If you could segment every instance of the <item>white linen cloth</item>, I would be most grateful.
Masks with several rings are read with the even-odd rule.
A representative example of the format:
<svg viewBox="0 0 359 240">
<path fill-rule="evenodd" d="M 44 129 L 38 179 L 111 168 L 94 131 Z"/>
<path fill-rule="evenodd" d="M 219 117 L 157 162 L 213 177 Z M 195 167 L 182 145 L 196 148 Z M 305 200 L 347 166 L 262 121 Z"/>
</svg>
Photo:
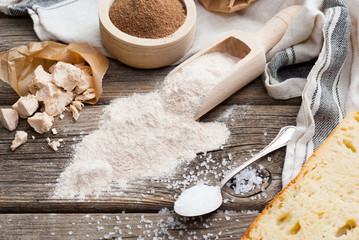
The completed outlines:
<svg viewBox="0 0 359 240">
<path fill-rule="evenodd" d="M 287 147 L 286 157 L 283 172 L 283 187 L 296 176 L 304 163 L 312 153 L 325 139 L 346 114 L 352 111 L 359 110 L 359 33 L 358 29 L 359 1 L 352 0 L 257 0 L 247 8 L 233 14 L 216 13 L 208 12 L 196 1 L 198 17 L 195 40 L 191 50 L 180 60 L 182 61 L 212 42 L 225 32 L 236 29 L 249 32 L 255 32 L 276 13 L 290 5 L 303 4 L 303 8 L 293 21 L 282 39 L 267 55 L 267 65 L 263 77 L 264 84 L 270 96 L 277 99 L 286 99 L 301 96 L 302 102 L 297 119 L 297 128 Z M 9 15 L 29 14 L 33 20 L 35 32 L 42 41 L 49 40 L 66 42 L 87 42 L 92 45 L 102 47 L 98 23 L 98 10 L 99 0 L 0 0 L 0 11 Z"/>
</svg>

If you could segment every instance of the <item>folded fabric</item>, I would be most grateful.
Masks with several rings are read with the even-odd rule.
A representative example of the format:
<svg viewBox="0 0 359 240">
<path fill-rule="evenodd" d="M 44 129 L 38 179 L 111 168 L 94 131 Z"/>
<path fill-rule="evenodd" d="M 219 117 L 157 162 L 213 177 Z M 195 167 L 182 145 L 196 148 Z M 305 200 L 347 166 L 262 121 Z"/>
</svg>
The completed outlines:
<svg viewBox="0 0 359 240">
<path fill-rule="evenodd" d="M 303 100 L 297 119 L 297 129 L 287 147 L 287 151 L 283 173 L 283 187 L 295 177 L 306 160 L 348 112 L 359 110 L 359 76 L 358 26 L 359 4 L 354 0 L 260 0 L 253 3 L 247 8 L 235 13 L 227 14 L 208 12 L 196 1 L 198 19 L 195 40 L 191 49 L 180 61 L 184 60 L 216 39 L 226 32 L 235 29 L 250 32 L 254 32 L 279 11 L 291 5 L 300 4 L 304 5 L 303 9 L 294 20 L 281 40 L 267 55 L 267 64 L 263 79 L 266 88 L 270 96 L 277 99 L 286 99 L 301 96 Z M 34 24 L 34 29 L 40 40 L 58 40 L 66 43 L 75 42 L 87 42 L 92 45 L 102 47 L 98 23 L 98 10 L 99 0 L 53 0 L 49 1 L 41 0 L 0 0 L 0 11 L 6 14 L 13 15 L 30 14 Z M 354 24 L 351 27 L 351 17 Z"/>
<path fill-rule="evenodd" d="M 35 31 L 40 40 L 45 41 L 60 41 L 65 43 L 78 42 L 87 42 L 91 45 L 96 46 L 102 46 L 99 32 L 98 11 L 99 0 L 25 0 L 21 1 L 17 0 L 0 0 L 0 11 L 6 14 L 15 16 L 29 14 L 33 21 Z"/>
<path fill-rule="evenodd" d="M 358 22 L 359 4 L 356 0 L 343 1 L 339 0 L 326 0 L 324 1 L 306 1 L 302 11 L 293 22 L 282 39 L 266 56 L 270 60 L 267 65 L 264 76 L 264 82 L 270 96 L 277 99 L 288 99 L 293 97 L 302 96 L 302 103 L 297 118 L 297 129 L 288 145 L 282 178 L 283 186 L 296 176 L 303 165 L 313 152 L 328 136 L 348 112 L 359 110 L 359 83 L 358 28 L 357 24 L 351 25 L 351 18 L 353 23 Z"/>
</svg>

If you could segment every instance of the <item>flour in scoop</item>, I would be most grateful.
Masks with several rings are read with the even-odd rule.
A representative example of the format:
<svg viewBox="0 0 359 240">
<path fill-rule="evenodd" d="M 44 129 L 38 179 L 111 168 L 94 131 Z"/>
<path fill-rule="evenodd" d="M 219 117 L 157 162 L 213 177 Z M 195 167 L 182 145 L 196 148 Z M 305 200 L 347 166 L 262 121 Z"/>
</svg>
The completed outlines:
<svg viewBox="0 0 359 240">
<path fill-rule="evenodd" d="M 221 190 L 219 186 L 197 185 L 186 190 L 182 193 L 176 201 L 174 205 L 174 209 L 177 214 L 188 217 L 197 216 L 203 215 L 211 212 L 217 209 L 222 203 L 222 199 Z"/>
<path fill-rule="evenodd" d="M 230 134 L 229 130 L 223 123 L 215 122 L 200 122 L 193 120 L 195 112 L 200 105 L 202 99 L 233 67 L 240 60 L 228 54 L 218 53 L 209 53 L 193 61 L 177 72 L 168 75 L 158 90 L 145 94 L 134 94 L 128 97 L 118 98 L 105 108 L 98 130 L 84 137 L 81 143 L 76 146 L 72 161 L 60 176 L 54 195 L 57 198 L 83 198 L 87 195 L 101 195 L 110 190 L 110 186 L 125 187 L 126 183 L 137 178 L 159 177 L 170 174 L 180 162 L 191 160 L 196 157 L 196 153 L 218 149 L 226 142 Z"/>
</svg>

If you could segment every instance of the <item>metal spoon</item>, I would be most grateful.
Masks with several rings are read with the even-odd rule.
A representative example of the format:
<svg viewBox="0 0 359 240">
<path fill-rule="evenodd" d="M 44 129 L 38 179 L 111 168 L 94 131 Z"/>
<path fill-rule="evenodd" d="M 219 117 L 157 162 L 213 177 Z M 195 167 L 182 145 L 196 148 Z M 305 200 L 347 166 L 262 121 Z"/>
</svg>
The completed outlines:
<svg viewBox="0 0 359 240">
<path fill-rule="evenodd" d="M 242 170 L 257 160 L 263 157 L 269 153 L 282 147 L 286 145 L 295 131 L 295 126 L 288 126 L 281 128 L 277 136 L 267 146 L 254 156 L 235 169 L 226 176 L 217 186 L 197 185 L 185 190 L 179 197 L 176 201 L 174 205 L 174 211 L 178 214 L 182 216 L 190 217 L 203 215 L 211 212 L 217 209 L 221 206 L 223 200 L 221 193 L 221 189 L 231 178 L 237 174 Z"/>
</svg>

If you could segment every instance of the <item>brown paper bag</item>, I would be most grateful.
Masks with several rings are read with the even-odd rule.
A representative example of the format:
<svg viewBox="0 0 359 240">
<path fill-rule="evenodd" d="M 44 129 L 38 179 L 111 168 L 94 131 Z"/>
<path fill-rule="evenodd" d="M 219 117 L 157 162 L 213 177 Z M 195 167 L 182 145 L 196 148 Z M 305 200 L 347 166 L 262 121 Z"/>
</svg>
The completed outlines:
<svg viewBox="0 0 359 240">
<path fill-rule="evenodd" d="M 49 67 L 59 61 L 75 64 L 86 63 L 91 67 L 93 77 L 92 79 L 96 97 L 86 102 L 95 104 L 102 93 L 102 79 L 108 68 L 108 59 L 100 53 L 98 48 L 93 47 L 86 43 L 71 43 L 67 45 L 55 42 L 35 42 L 25 46 L 20 46 L 0 53 L 0 78 L 12 86 L 15 91 L 21 96 L 27 95 L 29 92 L 29 86 L 32 80 L 32 74 L 38 65 L 42 65 L 45 70 L 48 71 Z"/>
<path fill-rule="evenodd" d="M 251 3 L 255 1 L 256 0 L 199 0 L 206 9 L 210 11 L 219 12 L 231 13 L 232 12 L 237 11 L 246 7 Z"/>
</svg>

